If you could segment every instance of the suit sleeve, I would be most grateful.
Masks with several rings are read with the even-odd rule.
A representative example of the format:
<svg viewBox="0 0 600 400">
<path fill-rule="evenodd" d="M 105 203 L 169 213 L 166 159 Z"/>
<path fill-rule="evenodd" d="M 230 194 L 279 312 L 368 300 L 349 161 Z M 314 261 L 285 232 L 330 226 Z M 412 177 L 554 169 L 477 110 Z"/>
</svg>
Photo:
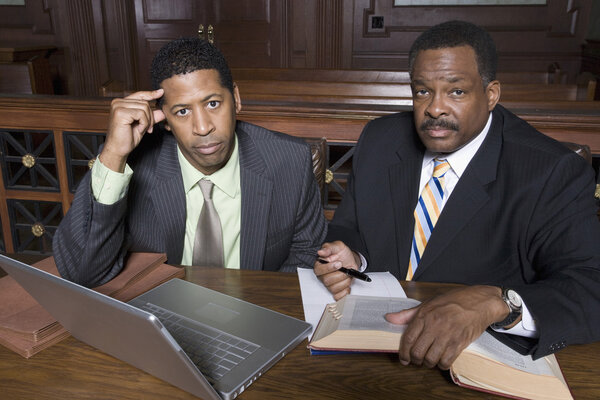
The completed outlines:
<svg viewBox="0 0 600 400">
<path fill-rule="evenodd" d="M 53 252 L 57 267 L 60 273 L 64 278 L 88 287 L 94 287 L 109 281 L 122 270 L 124 257 L 127 247 L 125 240 L 125 218 L 127 207 L 127 195 L 112 205 L 103 205 L 95 200 L 91 188 L 91 173 L 88 172 L 78 187 L 71 207 L 59 225 L 53 240 Z"/>
<path fill-rule="evenodd" d="M 306 268 L 313 268 L 317 251 L 321 246 L 325 238 L 327 231 L 327 227 L 322 208 L 320 192 L 316 182 L 314 174 L 312 170 L 312 158 L 307 145 L 302 171 L 302 188 L 301 195 L 299 199 L 296 213 L 294 233 L 288 257 L 280 268 L 281 272 L 295 272 L 297 267 Z"/>
<path fill-rule="evenodd" d="M 348 178 L 345 192 L 342 199 L 335 212 L 333 219 L 329 225 L 326 241 L 329 242 L 340 240 L 353 250 L 361 254 L 368 260 L 369 258 L 367 250 L 359 230 L 358 218 L 357 215 L 355 191 L 355 180 L 361 165 L 360 159 L 371 124 L 371 122 L 366 125 L 361 134 L 354 153 L 351 172 Z"/>
<path fill-rule="evenodd" d="M 524 262 L 531 266 L 537 278 L 534 283 L 514 288 L 523 297 L 536 321 L 540 334 L 539 340 L 532 352 L 535 358 L 552 353 L 570 344 L 585 343 L 600 340 L 600 263 L 600 227 L 593 198 L 594 182 L 592 169 L 576 154 L 569 154 L 561 158 L 548 176 L 528 226 Z"/>
</svg>

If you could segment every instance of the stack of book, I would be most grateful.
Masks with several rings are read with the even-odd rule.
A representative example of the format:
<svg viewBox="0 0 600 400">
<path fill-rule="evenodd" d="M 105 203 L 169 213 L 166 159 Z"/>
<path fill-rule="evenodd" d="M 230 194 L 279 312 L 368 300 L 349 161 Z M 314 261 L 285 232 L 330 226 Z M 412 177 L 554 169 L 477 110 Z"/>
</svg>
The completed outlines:
<svg viewBox="0 0 600 400">
<path fill-rule="evenodd" d="M 69 336 L 68 332 L 10 276 L 0 277 L 0 344 L 27 358 Z M 125 302 L 173 278 L 185 276 L 185 269 L 164 264 L 166 258 L 165 254 L 147 253 L 131 253 L 128 257 L 123 271 L 109 282 L 93 289 L 99 292 Z M 60 276 L 52 256 L 32 265 L 53 275 Z"/>
</svg>

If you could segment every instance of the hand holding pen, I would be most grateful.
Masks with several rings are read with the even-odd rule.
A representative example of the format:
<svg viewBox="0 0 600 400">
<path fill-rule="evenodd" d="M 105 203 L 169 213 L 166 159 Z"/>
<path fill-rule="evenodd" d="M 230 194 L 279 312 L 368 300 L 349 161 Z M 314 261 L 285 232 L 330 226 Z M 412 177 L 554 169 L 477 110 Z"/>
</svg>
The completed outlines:
<svg viewBox="0 0 600 400">
<path fill-rule="evenodd" d="M 358 273 L 363 277 L 369 278 L 365 274 L 359 273 L 357 270 L 361 264 L 361 260 L 359 254 L 353 251 L 341 241 L 325 242 L 317 252 L 317 259 L 314 265 L 314 272 L 317 277 L 333 296 L 336 301 L 351 293 L 352 273 Z M 356 272 L 346 272 L 348 271 L 354 271 Z"/>
<path fill-rule="evenodd" d="M 364 273 L 354 269 L 344 268 L 346 267 L 341 267 L 337 270 L 341 272 L 342 272 L 349 276 L 362 280 L 362 281 L 371 282 L 371 278 L 367 275 Z M 325 264 L 329 262 L 318 257 L 318 262 Z"/>
</svg>

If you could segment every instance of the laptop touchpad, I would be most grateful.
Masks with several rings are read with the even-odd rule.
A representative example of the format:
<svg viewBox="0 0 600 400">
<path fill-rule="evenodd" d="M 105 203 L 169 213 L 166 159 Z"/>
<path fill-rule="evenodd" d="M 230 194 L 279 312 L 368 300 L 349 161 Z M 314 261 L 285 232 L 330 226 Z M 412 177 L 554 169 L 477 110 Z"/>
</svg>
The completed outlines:
<svg viewBox="0 0 600 400">
<path fill-rule="evenodd" d="M 239 313 L 235 311 L 220 305 L 212 303 L 208 303 L 203 306 L 195 311 L 196 314 L 203 319 L 207 319 L 223 324 L 227 323 L 238 317 Z"/>
</svg>

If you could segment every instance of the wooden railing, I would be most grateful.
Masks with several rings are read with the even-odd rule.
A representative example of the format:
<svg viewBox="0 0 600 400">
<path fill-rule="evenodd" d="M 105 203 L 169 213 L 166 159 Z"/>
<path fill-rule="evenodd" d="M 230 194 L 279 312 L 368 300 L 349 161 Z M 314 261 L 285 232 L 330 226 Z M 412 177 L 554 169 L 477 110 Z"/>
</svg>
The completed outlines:
<svg viewBox="0 0 600 400">
<path fill-rule="evenodd" d="M 72 98 L 57 96 L 0 96 L 0 167 L 2 171 L 0 178 L 0 217 L 2 224 L 2 237 L 0 251 L 25 253 L 29 252 L 46 253 L 51 251 L 52 236 L 62 216 L 69 208 L 77 183 L 87 171 L 89 161 L 95 157 L 107 128 L 110 98 Z M 242 98 L 243 108 L 238 118 L 275 130 L 306 138 L 325 137 L 328 171 L 324 188 L 324 206 L 330 218 L 344 190 L 346 177 L 356 142 L 365 124 L 373 118 L 410 108 L 406 106 L 338 104 L 281 101 L 261 102 Z M 586 144 L 590 147 L 593 154 L 600 155 L 600 102 L 520 102 L 506 104 L 513 111 L 541 131 L 558 140 Z"/>
</svg>

